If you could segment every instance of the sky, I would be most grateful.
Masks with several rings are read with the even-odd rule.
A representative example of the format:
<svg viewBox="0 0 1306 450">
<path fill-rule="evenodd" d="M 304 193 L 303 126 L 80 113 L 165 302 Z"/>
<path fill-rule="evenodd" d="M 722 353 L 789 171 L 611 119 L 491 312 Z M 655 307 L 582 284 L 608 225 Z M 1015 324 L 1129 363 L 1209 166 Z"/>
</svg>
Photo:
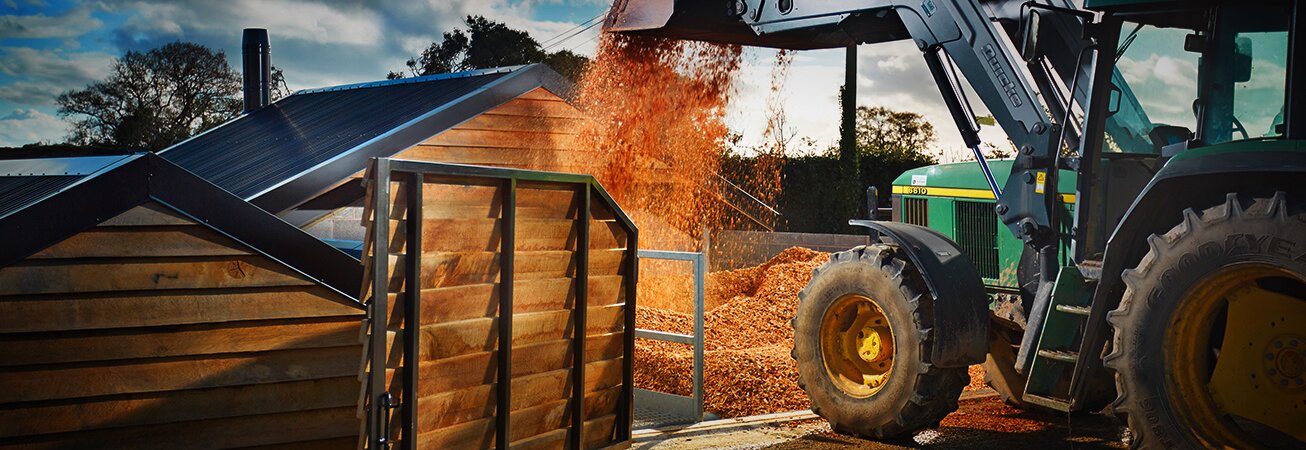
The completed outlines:
<svg viewBox="0 0 1306 450">
<path fill-rule="evenodd" d="M 464 15 L 479 14 L 531 33 L 536 39 L 554 45 L 551 52 L 564 48 L 592 56 L 600 27 L 575 34 L 575 26 L 607 11 L 608 0 L 238 0 L 218 1 L 196 0 L 0 0 L 0 146 L 14 146 L 38 141 L 62 142 L 67 134 L 67 123 L 58 116 L 54 100 L 60 93 L 81 88 L 106 76 L 114 59 L 127 50 L 146 50 L 177 40 L 195 42 L 223 51 L 238 71 L 241 29 L 249 27 L 269 28 L 274 65 L 283 69 L 290 89 L 294 90 L 383 79 L 387 71 L 404 69 L 404 61 L 438 39 L 444 31 L 459 26 Z M 916 49 L 907 42 L 862 47 L 859 56 L 859 105 L 879 105 L 924 113 L 939 129 L 941 147 L 962 147 Z M 837 143 L 838 123 L 837 91 L 843 80 L 843 50 L 798 52 L 781 96 L 793 133 L 813 139 L 821 149 Z M 757 143 L 764 127 L 774 50 L 748 49 L 728 116 L 730 127 L 744 135 L 743 145 Z M 1001 141 L 1001 134 L 988 129 L 986 140 Z"/>
<path fill-rule="evenodd" d="M 460 24 L 465 15 L 482 15 L 528 32 L 552 51 L 565 49 L 592 56 L 600 26 L 577 33 L 577 26 L 607 12 L 609 0 L 100 0 L 0 0 L 0 146 L 12 146 L 39 141 L 61 142 L 67 134 L 67 123 L 58 116 L 54 100 L 61 92 L 81 88 L 106 76 L 114 59 L 127 50 L 147 50 L 177 40 L 195 42 L 225 52 L 234 69 L 239 70 L 241 29 L 251 27 L 269 28 L 273 64 L 284 70 L 288 86 L 295 90 L 384 79 L 386 72 L 403 69 L 405 61 Z M 857 104 L 919 112 L 935 125 L 939 138 L 937 151 L 955 155 L 966 152 L 917 49 L 908 41 L 859 46 Z M 843 82 L 843 49 L 797 52 L 780 95 L 793 133 L 814 140 L 817 151 L 833 145 L 838 141 L 838 90 Z M 762 49 L 747 49 L 727 116 L 730 127 L 744 136 L 743 146 L 757 144 L 764 128 L 775 51 Z M 1140 38 L 1138 46 L 1121 59 L 1121 69 L 1140 76 L 1170 76 L 1141 92 L 1159 89 L 1191 89 L 1196 70 L 1193 61 L 1173 59 Z M 1179 120 L 1188 113 L 1183 103 L 1166 96 L 1144 101 Z M 1005 145 L 1006 139 L 998 127 L 986 126 L 981 129 L 982 141 Z M 979 115 L 987 114 L 980 102 L 972 101 Z"/>
</svg>

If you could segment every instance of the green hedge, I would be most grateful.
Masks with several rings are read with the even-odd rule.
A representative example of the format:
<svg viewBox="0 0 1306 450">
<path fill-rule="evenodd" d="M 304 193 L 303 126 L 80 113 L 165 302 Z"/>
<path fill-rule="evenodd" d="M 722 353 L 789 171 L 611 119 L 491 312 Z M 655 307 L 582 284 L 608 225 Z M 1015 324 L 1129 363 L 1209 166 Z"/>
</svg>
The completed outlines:
<svg viewBox="0 0 1306 450">
<path fill-rule="evenodd" d="M 891 182 L 904 171 L 935 163 L 934 159 L 927 155 L 913 154 L 909 155 L 864 155 L 859 158 L 859 179 L 853 184 L 845 183 L 840 174 L 839 161 L 837 155 L 818 155 L 787 158 L 782 174 L 782 190 L 776 201 L 781 216 L 776 231 L 849 234 L 861 231 L 846 224 L 848 220 L 867 218 L 865 191 L 870 186 L 879 186 L 880 206 L 888 207 Z M 744 180 L 752 165 L 751 158 L 727 158 L 723 167 L 724 176 L 733 180 Z"/>
</svg>

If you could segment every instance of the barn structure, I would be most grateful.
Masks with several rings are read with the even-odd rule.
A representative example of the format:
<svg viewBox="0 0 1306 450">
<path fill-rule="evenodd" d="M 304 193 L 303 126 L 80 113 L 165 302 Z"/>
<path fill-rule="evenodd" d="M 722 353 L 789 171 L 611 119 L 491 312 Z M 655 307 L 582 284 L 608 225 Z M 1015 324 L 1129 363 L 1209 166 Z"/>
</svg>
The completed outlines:
<svg viewBox="0 0 1306 450">
<path fill-rule="evenodd" d="M 365 308 L 356 299 L 363 271 L 357 260 L 154 154 L 124 156 L 0 161 L 0 268 L 0 448 L 198 448 L 276 446 L 311 448 L 353 448 L 358 444 L 361 346 L 358 335 Z"/>
<path fill-rule="evenodd" d="M 543 64 L 536 64 L 303 90 L 160 152 L 163 157 L 322 239 L 361 241 L 362 175 L 371 158 L 380 157 L 590 174 L 600 173 L 602 160 L 595 149 L 580 148 L 576 141 L 586 116 L 568 101 L 574 84 Z"/>
</svg>

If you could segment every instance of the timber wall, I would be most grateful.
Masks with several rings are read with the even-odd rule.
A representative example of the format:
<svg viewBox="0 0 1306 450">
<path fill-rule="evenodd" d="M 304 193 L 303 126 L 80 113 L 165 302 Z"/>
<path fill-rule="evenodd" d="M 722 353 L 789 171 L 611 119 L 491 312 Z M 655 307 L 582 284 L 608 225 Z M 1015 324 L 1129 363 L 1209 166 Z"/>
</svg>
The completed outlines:
<svg viewBox="0 0 1306 450">
<path fill-rule="evenodd" d="M 224 448 L 258 446 L 313 448 L 355 448 L 360 423 L 354 408 L 360 388 L 357 378 L 361 349 L 357 339 L 362 310 L 351 301 L 279 263 L 155 203 L 148 203 L 45 249 L 23 261 L 0 269 L 0 448 Z"/>
<path fill-rule="evenodd" d="M 396 155 L 395 159 L 403 159 L 450 163 L 524 168 L 537 170 L 592 174 L 600 173 L 598 163 L 604 161 L 597 149 L 584 148 L 578 144 L 579 133 L 586 128 L 587 119 L 583 113 L 561 98 L 542 88 L 537 88 L 456 126 Z"/>
<path fill-rule="evenodd" d="M 395 155 L 395 159 L 502 167 L 595 175 L 601 178 L 605 170 L 606 157 L 597 150 L 583 146 L 579 140 L 580 133 L 589 126 L 583 112 L 556 95 L 542 88 L 537 88 L 428 139 Z M 359 226 L 360 207 L 345 207 L 305 227 L 305 231 L 320 238 L 358 240 L 363 231 Z M 685 187 L 668 186 L 668 180 L 679 179 L 668 170 L 659 180 L 637 180 L 642 189 L 662 189 L 672 196 L 684 192 Z M 667 167 L 659 161 L 640 161 L 641 165 L 652 167 Z M 363 176 L 361 170 L 354 178 Z"/>
<path fill-rule="evenodd" d="M 589 256 L 584 354 L 583 447 L 594 448 L 612 445 L 623 381 L 627 261 L 632 250 L 628 236 L 610 211 L 594 195 L 591 217 L 580 217 L 583 188 L 519 182 L 516 193 L 515 262 L 511 350 L 510 441 L 511 448 L 560 448 L 569 440 L 568 427 L 575 421 L 570 411 L 574 365 L 577 244 L 582 219 L 590 222 Z M 432 184 L 429 176 L 423 190 L 420 285 L 420 340 L 417 367 L 417 448 L 492 449 L 495 445 L 500 263 L 505 187 L 501 184 L 479 184 L 454 181 L 449 184 Z M 404 342 L 402 338 L 405 256 L 407 251 L 404 182 L 391 185 L 388 306 L 386 388 L 397 397 L 401 397 Z M 394 411 L 391 422 L 392 438 L 402 443 L 399 410 Z M 366 220 L 369 241 L 365 246 L 364 262 L 372 261 L 371 220 Z M 374 217 L 370 184 L 364 218 Z M 361 297 L 370 303 L 371 292 L 366 287 Z"/>
</svg>

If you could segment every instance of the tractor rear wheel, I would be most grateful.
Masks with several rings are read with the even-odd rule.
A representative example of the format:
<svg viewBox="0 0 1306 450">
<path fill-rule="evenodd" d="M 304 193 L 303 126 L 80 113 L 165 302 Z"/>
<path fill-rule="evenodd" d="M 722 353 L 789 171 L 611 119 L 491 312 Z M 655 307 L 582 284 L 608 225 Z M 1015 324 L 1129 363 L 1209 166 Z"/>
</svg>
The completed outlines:
<svg viewBox="0 0 1306 450">
<path fill-rule="evenodd" d="M 1114 329 L 1113 351 L 1104 362 L 1116 372 L 1118 396 L 1113 410 L 1126 416 L 1137 448 L 1301 448 L 1306 442 L 1306 368 L 1302 356 L 1306 348 L 1306 209 L 1304 203 L 1290 203 L 1281 191 L 1270 198 L 1251 198 L 1230 193 L 1223 204 L 1200 211 L 1186 209 L 1182 222 L 1163 235 L 1152 235 L 1148 240 L 1150 249 L 1135 269 L 1124 271 L 1126 290 L 1119 307 L 1107 316 Z"/>
<path fill-rule="evenodd" d="M 812 280 L 799 294 L 800 302 L 793 322 L 795 337 L 792 355 L 797 363 L 800 385 L 810 397 L 813 411 L 830 422 L 835 430 L 848 434 L 879 439 L 898 437 L 934 425 L 957 408 L 957 400 L 968 379 L 965 368 L 944 369 L 931 365 L 933 301 L 918 273 L 891 246 L 872 245 L 834 254 L 827 263 L 814 271 Z"/>
</svg>

